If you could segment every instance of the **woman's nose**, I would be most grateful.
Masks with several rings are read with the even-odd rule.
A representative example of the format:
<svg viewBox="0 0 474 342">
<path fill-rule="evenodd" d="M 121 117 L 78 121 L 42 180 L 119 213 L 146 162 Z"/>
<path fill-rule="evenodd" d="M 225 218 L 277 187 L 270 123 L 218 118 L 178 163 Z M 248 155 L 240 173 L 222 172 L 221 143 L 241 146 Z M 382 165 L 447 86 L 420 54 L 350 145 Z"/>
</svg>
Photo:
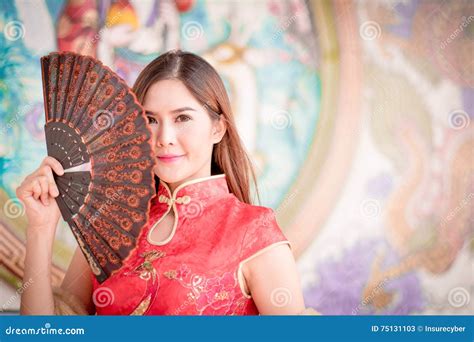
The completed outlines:
<svg viewBox="0 0 474 342">
<path fill-rule="evenodd" d="M 156 137 L 156 145 L 159 146 L 165 146 L 175 144 L 176 134 L 172 126 L 165 124 L 163 124 L 158 127 Z"/>
</svg>

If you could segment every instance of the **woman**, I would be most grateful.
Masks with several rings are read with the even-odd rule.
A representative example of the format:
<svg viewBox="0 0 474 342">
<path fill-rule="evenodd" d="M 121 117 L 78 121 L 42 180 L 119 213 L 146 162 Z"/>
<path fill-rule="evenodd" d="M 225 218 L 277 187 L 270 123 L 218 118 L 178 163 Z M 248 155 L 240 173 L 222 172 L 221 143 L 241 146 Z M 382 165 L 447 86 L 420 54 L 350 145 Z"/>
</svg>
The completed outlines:
<svg viewBox="0 0 474 342">
<path fill-rule="evenodd" d="M 250 181 L 255 179 L 250 163 L 238 135 L 227 94 L 222 81 L 212 66 L 196 55 L 180 51 L 172 51 L 162 55 L 150 63 L 140 74 L 133 89 L 146 111 L 152 133 L 152 141 L 157 161 L 154 171 L 159 180 L 157 184 L 157 195 L 152 199 L 149 224 L 141 233 L 136 247 L 121 269 L 102 284 L 95 280 L 81 251 L 77 249 L 60 289 L 52 289 L 50 278 L 52 245 L 60 213 L 54 198 L 59 194 L 53 178 L 53 171 L 60 175 L 64 172 L 59 162 L 49 157 L 45 158 L 39 169 L 27 177 L 17 190 L 17 195 L 25 204 L 28 221 L 25 279 L 32 279 L 31 284 L 22 294 L 21 314 L 81 313 L 86 314 L 214 315 L 299 314 L 305 309 L 296 266 L 289 244 L 277 224 L 272 209 L 251 205 L 250 192 Z"/>
</svg>

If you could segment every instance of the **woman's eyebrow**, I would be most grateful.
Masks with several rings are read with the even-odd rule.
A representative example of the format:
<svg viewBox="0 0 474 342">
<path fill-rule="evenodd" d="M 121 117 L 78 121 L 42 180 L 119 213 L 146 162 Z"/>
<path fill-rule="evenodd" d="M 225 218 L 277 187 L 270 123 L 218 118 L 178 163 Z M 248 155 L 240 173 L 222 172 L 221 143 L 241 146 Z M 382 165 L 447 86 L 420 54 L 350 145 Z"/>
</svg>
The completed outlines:
<svg viewBox="0 0 474 342">
<path fill-rule="evenodd" d="M 171 113 L 175 114 L 178 113 L 185 111 L 196 111 L 196 110 L 190 107 L 183 107 L 171 111 Z M 145 114 L 147 115 L 156 116 L 156 113 L 153 112 L 149 110 L 145 110 Z"/>
<path fill-rule="evenodd" d="M 179 108 L 171 111 L 173 113 L 177 113 L 185 111 L 194 111 L 196 110 L 190 107 L 181 107 L 183 108 Z"/>
</svg>

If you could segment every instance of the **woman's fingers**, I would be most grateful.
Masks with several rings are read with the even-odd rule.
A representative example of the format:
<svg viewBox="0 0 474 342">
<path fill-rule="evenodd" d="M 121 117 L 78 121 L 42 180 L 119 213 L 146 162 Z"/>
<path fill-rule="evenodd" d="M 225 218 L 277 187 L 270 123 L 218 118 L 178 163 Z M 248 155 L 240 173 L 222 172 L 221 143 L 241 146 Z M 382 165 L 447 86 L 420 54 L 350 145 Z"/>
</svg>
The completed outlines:
<svg viewBox="0 0 474 342">
<path fill-rule="evenodd" d="M 55 198 L 60 194 L 54 178 L 53 171 L 59 175 L 63 175 L 64 171 L 59 161 L 51 157 L 46 157 L 39 168 L 33 173 L 27 176 L 17 190 L 17 195 L 19 199 L 25 199 L 32 197 L 36 200 L 40 200 L 47 207 L 50 203 L 50 197 Z"/>
<path fill-rule="evenodd" d="M 38 175 L 45 176 L 47 177 L 47 183 L 48 189 L 47 193 L 52 197 L 56 197 L 60 194 L 54 178 L 53 171 L 59 175 L 64 175 L 64 170 L 60 162 L 54 158 L 47 156 L 43 161 L 38 171 Z"/>
<path fill-rule="evenodd" d="M 59 195 L 59 191 L 56 184 L 53 174 L 52 170 L 49 166 L 45 166 L 46 177 L 47 177 L 48 181 L 49 192 L 52 197 L 56 197 Z"/>
<path fill-rule="evenodd" d="M 61 212 L 53 199 L 59 195 L 58 189 L 55 183 L 54 171 L 64 175 L 64 171 L 57 161 L 52 158 L 46 158 L 46 160 L 32 173 L 25 177 L 23 181 L 16 191 L 17 197 L 22 200 L 25 206 L 25 212 L 27 216 L 29 224 L 29 229 L 40 229 L 45 228 L 49 232 L 54 235 L 54 229 L 50 227 L 56 227 Z"/>
<path fill-rule="evenodd" d="M 47 166 L 50 167 L 55 173 L 59 175 L 63 175 L 64 174 L 64 170 L 60 162 L 54 158 L 49 156 L 43 160 L 41 167 Z"/>
<path fill-rule="evenodd" d="M 32 195 L 35 200 L 38 200 L 41 194 L 41 186 L 37 178 L 36 178 L 31 181 L 31 191 Z M 26 192 L 27 191 L 29 190 L 27 186 Z"/>
<path fill-rule="evenodd" d="M 53 182 L 52 184 L 50 181 L 49 186 L 49 195 L 54 198 L 58 197 L 59 195 L 59 191 L 55 183 Z"/>
<path fill-rule="evenodd" d="M 48 177 L 44 176 L 39 176 L 37 179 L 40 185 L 41 189 L 41 193 L 40 198 L 43 205 L 48 206 L 49 204 L 49 186 Z"/>
</svg>

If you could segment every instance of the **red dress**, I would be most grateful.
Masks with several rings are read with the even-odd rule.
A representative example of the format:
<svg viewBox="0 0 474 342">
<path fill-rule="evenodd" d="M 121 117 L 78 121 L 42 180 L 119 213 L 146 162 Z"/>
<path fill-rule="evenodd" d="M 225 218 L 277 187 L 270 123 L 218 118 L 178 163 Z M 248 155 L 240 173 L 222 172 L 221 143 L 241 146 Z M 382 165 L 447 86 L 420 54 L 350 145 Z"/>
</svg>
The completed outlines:
<svg viewBox="0 0 474 342">
<path fill-rule="evenodd" d="M 177 187 L 173 194 L 165 183 L 160 182 L 157 195 L 151 201 L 150 222 L 141 233 L 135 248 L 119 270 L 100 285 L 93 277 L 93 300 L 98 315 L 257 315 L 258 311 L 251 297 L 244 288 L 245 284 L 241 270 L 242 263 L 276 245 L 289 243 L 276 222 L 273 210 L 265 207 L 249 205 L 240 201 L 228 190 L 225 174 L 188 181 Z M 159 242 L 153 242 L 150 236 L 155 224 L 165 217 L 170 210 L 174 210 L 175 218 L 173 229 L 169 237 Z"/>
</svg>

